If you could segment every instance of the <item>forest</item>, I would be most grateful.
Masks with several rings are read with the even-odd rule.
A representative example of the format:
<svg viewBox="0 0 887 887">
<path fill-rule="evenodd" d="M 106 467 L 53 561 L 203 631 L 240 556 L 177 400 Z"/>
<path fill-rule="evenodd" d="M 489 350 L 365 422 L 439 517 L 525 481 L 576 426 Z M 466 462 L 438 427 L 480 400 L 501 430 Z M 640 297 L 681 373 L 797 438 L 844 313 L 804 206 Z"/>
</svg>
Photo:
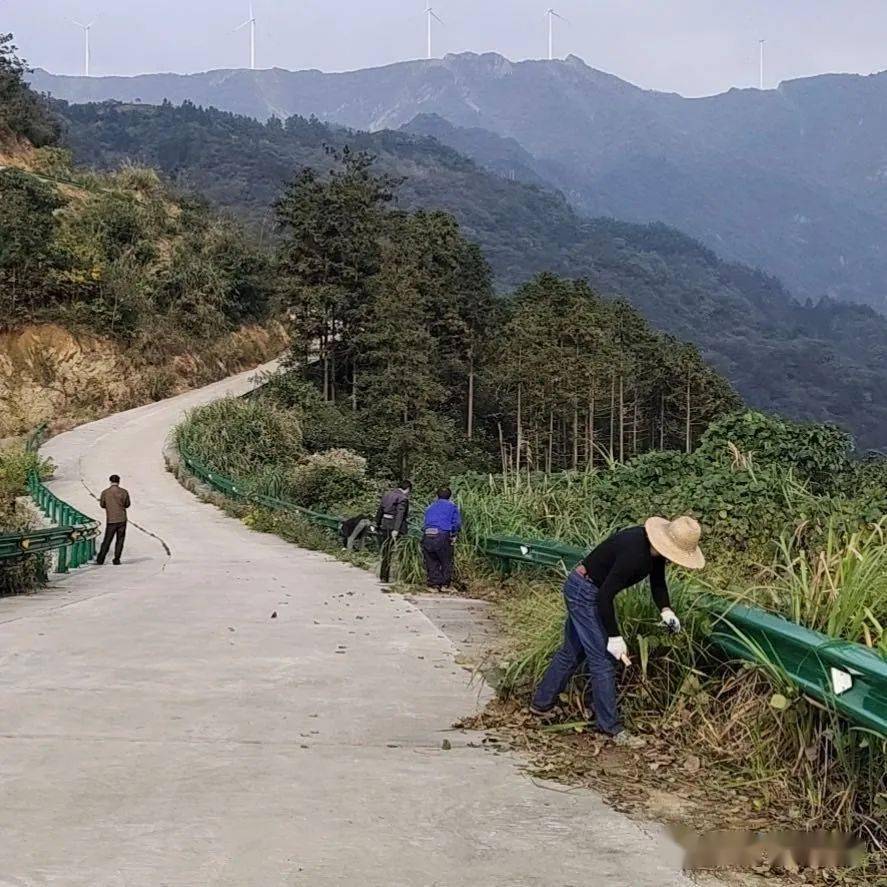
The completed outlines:
<svg viewBox="0 0 887 887">
<path fill-rule="evenodd" d="M 601 296 L 626 300 L 655 327 L 696 345 L 705 360 L 725 376 L 749 405 L 800 420 L 837 423 L 853 432 L 861 449 L 881 448 L 887 440 L 887 402 L 880 394 L 887 379 L 887 320 L 872 309 L 829 301 L 799 302 L 776 280 L 752 268 L 724 262 L 698 242 L 665 225 L 644 225 L 578 217 L 561 194 L 494 175 L 432 139 L 399 132 L 358 133 L 298 117 L 261 124 L 249 118 L 192 106 L 105 105 L 57 105 L 65 127 L 64 140 L 78 161 L 106 169 L 129 161 L 156 166 L 182 189 L 200 192 L 214 204 L 248 221 L 266 242 L 276 236 L 272 205 L 283 187 L 304 165 L 322 171 L 330 169 L 329 149 L 371 153 L 376 159 L 374 171 L 401 180 L 394 199 L 398 209 L 446 211 L 455 218 L 467 238 L 478 244 L 491 267 L 495 291 L 506 295 L 544 271 L 588 282 Z"/>
<path fill-rule="evenodd" d="M 276 275 L 292 326 L 291 371 L 317 386 L 324 402 L 339 410 L 359 432 L 362 448 L 377 468 L 395 474 L 413 471 L 453 473 L 452 463 L 467 468 L 496 466 L 547 471 L 591 466 L 605 458 L 620 461 L 647 450 L 679 446 L 689 452 L 709 421 L 737 407 L 740 401 L 727 383 L 705 365 L 696 349 L 655 332 L 626 302 L 604 300 L 585 283 L 542 274 L 518 289 L 509 301 L 495 297 L 491 271 L 478 247 L 465 238 L 453 218 L 440 212 L 406 212 L 391 206 L 397 181 L 374 173 L 372 156 L 344 151 L 327 174 L 303 169 L 275 205 L 281 234 Z"/>
</svg>

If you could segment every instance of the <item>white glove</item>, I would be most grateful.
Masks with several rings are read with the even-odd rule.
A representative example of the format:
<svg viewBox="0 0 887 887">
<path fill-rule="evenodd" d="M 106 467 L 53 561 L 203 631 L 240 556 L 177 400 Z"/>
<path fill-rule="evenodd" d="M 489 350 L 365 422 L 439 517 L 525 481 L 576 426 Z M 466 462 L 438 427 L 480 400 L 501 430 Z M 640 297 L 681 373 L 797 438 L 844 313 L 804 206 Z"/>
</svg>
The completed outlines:
<svg viewBox="0 0 887 887">
<path fill-rule="evenodd" d="M 616 659 L 624 661 L 628 659 L 627 652 L 627 646 L 622 636 L 608 637 L 607 652 Z"/>
<path fill-rule="evenodd" d="M 393 530 L 391 534 L 391 536 L 392 540 L 396 540 L 400 534 L 398 530 Z"/>
<path fill-rule="evenodd" d="M 671 633 L 676 634 L 681 631 L 681 624 L 679 619 L 671 608 L 664 608 L 661 612 L 661 620 L 663 624 Z"/>
</svg>

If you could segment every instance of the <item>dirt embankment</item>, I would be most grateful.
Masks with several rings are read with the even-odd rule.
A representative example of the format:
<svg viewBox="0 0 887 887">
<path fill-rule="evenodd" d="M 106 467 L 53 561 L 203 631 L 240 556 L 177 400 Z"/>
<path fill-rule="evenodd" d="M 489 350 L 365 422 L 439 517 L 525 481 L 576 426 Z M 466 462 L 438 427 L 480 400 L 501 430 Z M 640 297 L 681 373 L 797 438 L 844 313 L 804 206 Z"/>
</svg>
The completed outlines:
<svg viewBox="0 0 887 887">
<path fill-rule="evenodd" d="M 171 349 L 169 354 L 159 354 L 159 348 L 142 346 L 125 347 L 111 339 L 84 332 L 76 332 L 54 324 L 34 324 L 12 331 L 0 332 L 0 439 L 26 434 L 46 421 L 52 434 L 107 414 L 159 400 L 260 364 L 279 355 L 287 344 L 284 328 L 276 323 L 263 326 L 247 326 L 208 344 Z"/>
</svg>

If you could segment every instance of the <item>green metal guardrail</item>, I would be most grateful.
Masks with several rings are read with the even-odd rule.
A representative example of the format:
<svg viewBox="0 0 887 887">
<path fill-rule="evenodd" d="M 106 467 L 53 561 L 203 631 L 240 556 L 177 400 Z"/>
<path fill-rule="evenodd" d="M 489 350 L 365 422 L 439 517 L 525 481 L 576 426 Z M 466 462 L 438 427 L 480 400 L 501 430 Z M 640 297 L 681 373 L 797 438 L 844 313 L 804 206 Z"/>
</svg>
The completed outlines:
<svg viewBox="0 0 887 887">
<path fill-rule="evenodd" d="M 60 499 L 43 484 L 36 472 L 31 471 L 28 481 L 28 491 L 37 505 L 56 526 L 22 533 L 0 535 L 0 561 L 19 558 L 36 554 L 57 553 L 56 572 L 65 573 L 86 563 L 95 555 L 95 540 L 99 530 L 99 524 Z"/>
<path fill-rule="evenodd" d="M 92 559 L 96 553 L 96 538 L 99 533 L 99 523 L 62 500 L 43 484 L 36 471 L 31 470 L 28 481 L 28 489 L 32 498 L 47 518 L 58 526 L 27 535 L 26 539 L 32 540 L 34 536 L 38 536 L 37 545 L 41 534 L 50 534 L 50 542 L 44 550 L 55 550 L 57 554 L 56 573 L 66 573 L 70 569 L 78 568 Z M 32 543 L 27 546 L 26 551 L 33 551 Z"/>
<path fill-rule="evenodd" d="M 861 645 L 837 640 L 798 625 L 776 615 L 711 596 L 699 602 L 714 618 L 713 641 L 729 656 L 780 669 L 803 693 L 858 725 L 887 736 L 887 661 L 877 653 Z M 478 539 L 478 550 L 507 570 L 514 564 L 571 570 L 585 554 L 584 550 L 551 541 L 528 540 L 502 535 Z M 187 454 L 180 453 L 183 462 L 194 475 L 224 494 L 269 507 L 299 514 L 311 521 L 337 531 L 344 519 L 315 512 L 284 500 L 250 493 L 246 487 L 209 469 Z"/>
<path fill-rule="evenodd" d="M 875 651 L 861 645 L 836 639 L 806 628 L 774 614 L 721 599 L 705 601 L 706 608 L 716 617 L 712 639 L 729 655 L 744 660 L 776 665 L 802 692 L 857 724 L 887 737 L 887 661 Z"/>
<path fill-rule="evenodd" d="M 30 470 L 27 481 L 27 491 L 35 503 L 55 526 L 22 533 L 0 535 L 0 562 L 41 554 L 56 553 L 56 572 L 65 573 L 86 563 L 94 557 L 96 552 L 95 540 L 99 532 L 99 523 L 63 501 L 44 485 L 36 470 Z M 26 443 L 26 449 L 35 453 L 46 431 L 45 423 L 31 434 Z"/>
</svg>

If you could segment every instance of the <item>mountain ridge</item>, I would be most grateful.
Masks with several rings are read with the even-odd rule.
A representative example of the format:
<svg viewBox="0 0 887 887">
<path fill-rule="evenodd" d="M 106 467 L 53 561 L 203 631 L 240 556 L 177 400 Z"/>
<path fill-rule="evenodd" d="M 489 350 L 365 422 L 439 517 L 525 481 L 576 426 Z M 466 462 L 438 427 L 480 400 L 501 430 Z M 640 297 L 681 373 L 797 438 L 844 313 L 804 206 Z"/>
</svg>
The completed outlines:
<svg viewBox="0 0 887 887">
<path fill-rule="evenodd" d="M 39 70 L 30 77 L 35 88 L 73 102 L 110 100 L 151 103 L 190 101 L 262 120 L 297 115 L 368 131 L 400 128 L 422 114 L 435 114 L 459 128 L 484 130 L 515 142 L 535 159 L 534 174 L 568 196 L 573 206 L 588 217 L 605 216 L 641 223 L 661 221 L 685 231 L 730 259 L 759 267 L 781 278 L 798 296 L 867 303 L 887 313 L 887 154 L 887 72 L 869 75 L 831 74 L 785 81 L 773 90 L 737 89 L 697 99 L 641 88 L 591 67 L 574 55 L 565 60 L 512 62 L 495 53 L 463 53 L 349 72 L 226 69 L 198 74 L 102 78 L 55 77 Z"/>
</svg>

